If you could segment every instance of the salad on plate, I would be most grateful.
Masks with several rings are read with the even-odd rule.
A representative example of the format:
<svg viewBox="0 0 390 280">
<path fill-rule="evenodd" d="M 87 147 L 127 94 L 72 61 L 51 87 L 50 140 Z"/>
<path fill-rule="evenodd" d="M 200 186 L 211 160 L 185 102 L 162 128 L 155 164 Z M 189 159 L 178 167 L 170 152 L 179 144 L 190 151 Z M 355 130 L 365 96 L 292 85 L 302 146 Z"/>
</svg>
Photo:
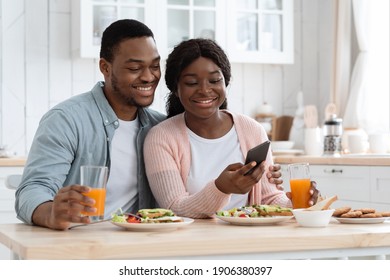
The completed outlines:
<svg viewBox="0 0 390 280">
<path fill-rule="evenodd" d="M 123 213 L 120 208 L 116 213 L 112 214 L 112 218 L 111 221 L 115 223 L 139 223 L 143 224 L 158 223 L 169 223 L 184 222 L 183 218 L 176 216 L 172 211 L 168 209 L 158 208 L 151 209 L 140 209 L 136 214 L 128 213 Z"/>
<path fill-rule="evenodd" d="M 220 217 L 229 217 L 252 218 L 260 218 L 280 216 L 293 216 L 292 209 L 283 207 L 276 205 L 253 205 L 251 206 L 244 206 L 237 208 L 233 208 L 229 210 L 222 210 L 217 212 L 216 215 Z"/>
</svg>

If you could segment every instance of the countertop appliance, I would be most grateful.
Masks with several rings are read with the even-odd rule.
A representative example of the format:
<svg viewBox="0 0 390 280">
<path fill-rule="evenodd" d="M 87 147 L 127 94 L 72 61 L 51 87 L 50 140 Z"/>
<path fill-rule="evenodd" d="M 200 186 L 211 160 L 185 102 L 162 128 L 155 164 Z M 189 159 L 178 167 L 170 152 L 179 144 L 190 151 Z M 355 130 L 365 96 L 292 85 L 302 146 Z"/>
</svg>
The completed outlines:
<svg viewBox="0 0 390 280">
<path fill-rule="evenodd" d="M 341 118 L 337 118 L 337 114 L 333 114 L 325 121 L 323 129 L 324 129 L 324 155 L 329 156 L 340 156 L 340 154 L 342 150 L 341 144 L 343 128 L 342 127 L 342 120 Z"/>
</svg>

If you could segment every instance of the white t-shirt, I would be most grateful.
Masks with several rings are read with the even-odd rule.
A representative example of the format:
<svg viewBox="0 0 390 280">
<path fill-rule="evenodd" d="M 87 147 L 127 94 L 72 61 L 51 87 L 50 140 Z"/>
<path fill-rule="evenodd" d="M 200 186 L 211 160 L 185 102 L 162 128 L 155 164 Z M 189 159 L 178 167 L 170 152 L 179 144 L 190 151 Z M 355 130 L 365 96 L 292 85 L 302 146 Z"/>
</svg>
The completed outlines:
<svg viewBox="0 0 390 280">
<path fill-rule="evenodd" d="M 189 134 L 191 149 L 191 165 L 187 182 L 187 190 L 190 194 L 194 194 L 202 190 L 207 183 L 218 178 L 222 171 L 230 164 L 239 162 L 244 163 L 244 157 L 240 147 L 238 137 L 235 128 L 233 127 L 227 134 L 220 138 L 216 139 L 206 139 L 199 136 L 187 128 Z M 227 210 L 231 208 L 245 206 L 248 201 L 248 194 L 232 194 L 229 204 L 224 207 L 223 210 Z"/>
<path fill-rule="evenodd" d="M 112 213 L 118 210 L 118 206 L 122 208 L 123 211 L 126 211 L 137 203 L 138 198 L 137 181 L 137 163 L 136 138 L 139 125 L 137 117 L 134 121 L 127 121 L 119 120 L 119 126 L 116 130 L 112 140 L 111 149 L 111 162 L 110 175 L 107 184 L 106 205 L 113 205 L 112 208 L 105 208 L 105 218 L 109 218 Z"/>
</svg>

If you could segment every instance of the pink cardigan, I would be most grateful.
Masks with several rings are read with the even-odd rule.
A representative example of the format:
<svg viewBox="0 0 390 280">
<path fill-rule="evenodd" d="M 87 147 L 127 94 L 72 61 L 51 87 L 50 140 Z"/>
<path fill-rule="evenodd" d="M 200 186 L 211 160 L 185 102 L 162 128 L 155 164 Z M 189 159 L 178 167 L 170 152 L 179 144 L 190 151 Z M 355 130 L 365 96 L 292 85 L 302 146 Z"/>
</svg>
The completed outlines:
<svg viewBox="0 0 390 280">
<path fill-rule="evenodd" d="M 186 189 L 186 183 L 190 168 L 191 154 L 189 138 L 184 119 L 184 113 L 166 120 L 154 127 L 148 133 L 144 145 L 144 152 L 146 171 L 151 189 L 160 207 L 172 209 L 177 215 L 195 218 L 207 218 L 212 216 L 217 211 L 227 205 L 232 195 L 223 193 L 215 186 L 214 180 L 210 181 L 200 192 L 190 195 Z M 269 139 L 264 129 L 256 120 L 245 116 L 226 111 L 232 115 L 243 155 L 246 156 L 248 150 L 253 147 Z M 262 179 L 253 188 L 249 195 L 248 205 L 257 204 L 276 204 L 285 207 L 291 207 L 291 202 L 287 197 L 283 191 L 279 191 L 274 184 L 270 184 L 264 173 Z M 267 157 L 267 167 L 273 163 L 271 151 Z"/>
</svg>

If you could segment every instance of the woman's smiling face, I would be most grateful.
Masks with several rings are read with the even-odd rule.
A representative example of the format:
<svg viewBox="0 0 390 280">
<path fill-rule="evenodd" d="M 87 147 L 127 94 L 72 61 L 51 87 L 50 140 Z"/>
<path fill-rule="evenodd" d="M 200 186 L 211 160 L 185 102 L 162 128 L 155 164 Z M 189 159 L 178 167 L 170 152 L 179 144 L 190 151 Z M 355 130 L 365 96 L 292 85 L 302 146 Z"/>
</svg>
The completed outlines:
<svg viewBox="0 0 390 280">
<path fill-rule="evenodd" d="M 186 112 L 187 116 L 190 115 L 193 117 L 202 118 L 208 118 L 220 110 L 219 108 L 226 98 L 226 89 L 224 77 L 220 68 L 210 59 L 202 57 L 199 57 L 183 70 L 178 81 L 177 94 Z"/>
</svg>

